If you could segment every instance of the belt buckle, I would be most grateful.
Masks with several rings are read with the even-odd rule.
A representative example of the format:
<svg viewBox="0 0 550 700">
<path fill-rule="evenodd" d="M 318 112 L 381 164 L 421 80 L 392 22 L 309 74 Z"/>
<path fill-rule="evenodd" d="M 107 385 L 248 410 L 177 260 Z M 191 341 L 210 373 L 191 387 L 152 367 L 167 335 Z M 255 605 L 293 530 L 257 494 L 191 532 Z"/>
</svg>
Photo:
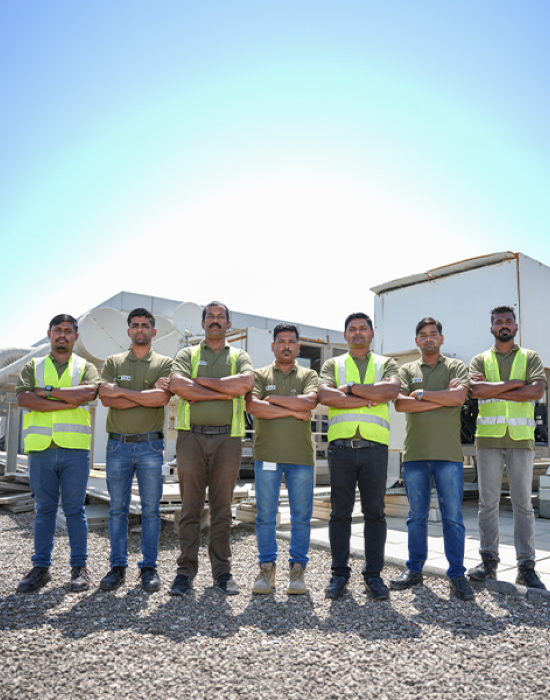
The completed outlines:
<svg viewBox="0 0 550 700">
<path fill-rule="evenodd" d="M 361 439 L 352 439 L 351 441 L 350 439 L 352 449 L 358 449 L 362 446 L 359 444 L 355 445 L 354 443 L 360 443 L 364 441 Z"/>
</svg>

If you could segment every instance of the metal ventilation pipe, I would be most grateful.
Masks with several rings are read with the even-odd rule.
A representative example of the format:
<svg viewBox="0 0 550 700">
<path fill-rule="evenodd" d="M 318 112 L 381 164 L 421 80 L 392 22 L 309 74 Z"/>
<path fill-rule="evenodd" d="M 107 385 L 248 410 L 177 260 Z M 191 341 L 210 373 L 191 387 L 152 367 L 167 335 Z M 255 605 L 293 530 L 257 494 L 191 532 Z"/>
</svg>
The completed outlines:
<svg viewBox="0 0 550 700">
<path fill-rule="evenodd" d="M 31 352 L 31 348 L 21 349 L 23 348 L 7 348 L 0 350 L 0 370 L 15 362 L 19 359 L 25 356 Z"/>
</svg>

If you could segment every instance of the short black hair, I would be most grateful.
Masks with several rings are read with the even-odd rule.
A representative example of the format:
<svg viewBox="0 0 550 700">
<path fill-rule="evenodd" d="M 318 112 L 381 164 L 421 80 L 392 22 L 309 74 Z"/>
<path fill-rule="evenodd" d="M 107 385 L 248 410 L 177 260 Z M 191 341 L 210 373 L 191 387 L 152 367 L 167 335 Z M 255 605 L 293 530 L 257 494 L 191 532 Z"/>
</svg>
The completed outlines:
<svg viewBox="0 0 550 700">
<path fill-rule="evenodd" d="M 78 333 L 78 322 L 72 315 L 66 314 L 59 314 L 52 318 L 49 324 L 49 329 L 51 332 L 51 328 L 63 322 L 68 322 L 72 324 L 76 333 Z"/>
<path fill-rule="evenodd" d="M 358 313 L 353 313 L 348 316 L 345 321 L 345 332 L 348 326 L 351 321 L 357 319 L 361 319 L 359 318 L 365 319 L 371 330 L 373 330 L 373 324 L 371 318 L 367 314 L 360 312 L 356 312 Z"/>
<path fill-rule="evenodd" d="M 224 304 L 216 300 L 214 300 L 204 306 L 202 313 L 202 321 L 204 322 L 206 318 L 207 309 L 215 306 L 222 307 L 225 311 L 226 317 L 228 322 L 230 319 L 230 313 L 228 307 Z"/>
<path fill-rule="evenodd" d="M 500 314 L 507 313 L 511 313 L 515 321 L 516 319 L 515 312 L 513 308 L 509 306 L 498 306 L 491 310 L 491 325 L 493 324 L 495 316 Z"/>
<path fill-rule="evenodd" d="M 297 342 L 299 339 L 299 333 L 297 327 L 293 324 L 289 324 L 281 323 L 276 326 L 273 330 L 273 337 L 274 341 L 279 333 L 284 332 L 291 332 L 295 333 Z"/>
<path fill-rule="evenodd" d="M 155 317 L 151 314 L 152 313 L 143 307 L 139 307 L 134 309 L 129 313 L 127 321 L 128 323 L 128 327 L 130 327 L 132 319 L 135 317 L 146 317 L 150 321 L 152 328 L 155 328 Z"/>
<path fill-rule="evenodd" d="M 416 327 L 415 335 L 418 336 L 420 332 L 425 326 L 430 325 L 435 325 L 440 335 L 442 334 L 442 326 L 441 322 L 437 321 L 432 317 L 425 317 L 420 321 L 419 321 Z"/>
</svg>

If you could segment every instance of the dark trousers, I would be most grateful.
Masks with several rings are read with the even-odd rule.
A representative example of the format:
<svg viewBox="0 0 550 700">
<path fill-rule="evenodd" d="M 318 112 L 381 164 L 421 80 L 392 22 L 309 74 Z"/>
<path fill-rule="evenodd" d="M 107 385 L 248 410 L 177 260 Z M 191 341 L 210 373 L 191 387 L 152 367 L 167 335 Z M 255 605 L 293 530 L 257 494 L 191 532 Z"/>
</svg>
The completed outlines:
<svg viewBox="0 0 550 700">
<path fill-rule="evenodd" d="M 350 447 L 338 447 L 331 444 L 328 450 L 328 456 L 331 492 L 331 512 L 329 526 L 329 535 L 332 557 L 332 571 L 334 575 L 349 577 L 351 572 L 349 564 L 352 514 L 355 501 L 356 484 L 359 488 L 364 524 L 365 565 L 362 573 L 365 578 L 379 575 L 384 565 L 384 553 L 387 529 L 385 513 L 385 501 L 388 455 L 388 447 L 384 445 L 354 449 Z"/>
<path fill-rule="evenodd" d="M 240 437 L 231 437 L 227 434 L 205 435 L 179 430 L 176 445 L 177 466 L 182 506 L 178 529 L 181 553 L 177 561 L 178 568 L 177 573 L 194 578 L 198 570 L 198 555 L 200 543 L 200 522 L 205 500 L 205 495 L 207 486 L 210 512 L 210 530 L 209 555 L 214 579 L 229 571 L 231 552 L 230 541 L 232 518 L 231 507 L 234 489 L 240 468 L 242 446 Z"/>
</svg>

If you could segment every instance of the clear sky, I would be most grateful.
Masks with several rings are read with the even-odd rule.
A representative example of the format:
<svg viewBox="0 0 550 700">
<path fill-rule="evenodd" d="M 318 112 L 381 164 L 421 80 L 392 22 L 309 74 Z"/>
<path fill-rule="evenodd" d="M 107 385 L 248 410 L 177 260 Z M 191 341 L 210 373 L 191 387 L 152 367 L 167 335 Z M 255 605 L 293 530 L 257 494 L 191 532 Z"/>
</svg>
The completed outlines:
<svg viewBox="0 0 550 700">
<path fill-rule="evenodd" d="M 146 0 L 6 0 L 0 4 L 0 169 L 1 305 L 0 347 L 26 346 L 44 336 L 49 318 L 62 311 L 77 316 L 122 290 L 203 303 L 217 297 L 236 310 L 338 329 L 349 312 L 374 309 L 370 286 L 459 260 L 503 250 L 519 251 L 550 265 L 550 2 L 546 0 L 334 0 L 220 1 Z"/>
</svg>

